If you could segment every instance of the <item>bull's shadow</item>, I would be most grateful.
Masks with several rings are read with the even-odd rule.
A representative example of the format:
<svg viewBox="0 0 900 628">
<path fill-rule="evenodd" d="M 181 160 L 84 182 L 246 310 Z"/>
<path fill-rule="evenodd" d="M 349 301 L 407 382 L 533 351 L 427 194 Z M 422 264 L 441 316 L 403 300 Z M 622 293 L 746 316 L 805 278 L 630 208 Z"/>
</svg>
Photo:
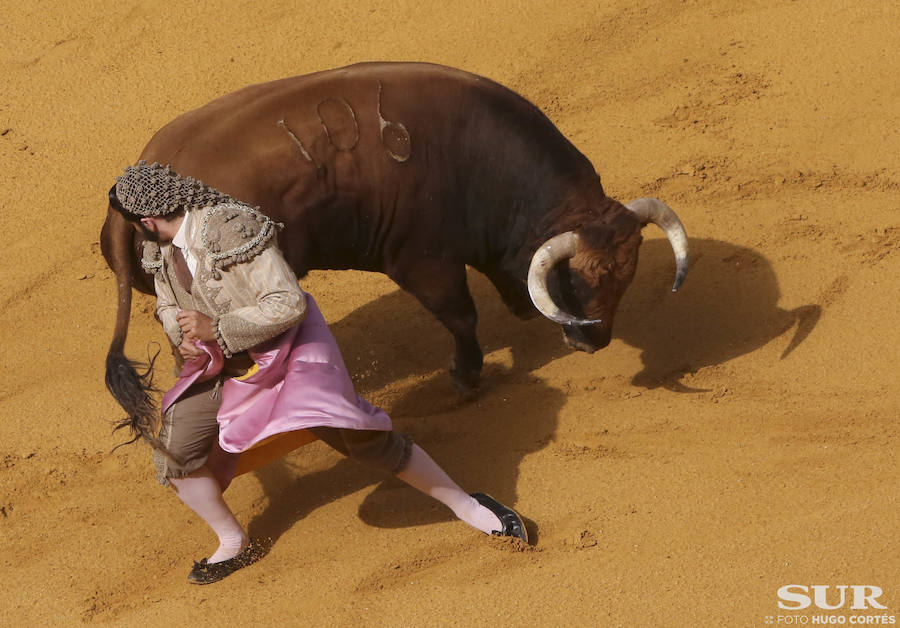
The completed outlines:
<svg viewBox="0 0 900 628">
<path fill-rule="evenodd" d="M 633 384 L 649 388 L 662 386 L 674 391 L 689 392 L 679 381 L 683 375 L 704 367 L 717 365 L 757 349 L 794 328 L 791 339 L 780 356 L 784 359 L 809 336 L 821 316 L 821 306 L 812 304 L 787 311 L 779 307 L 780 292 L 776 275 L 770 263 L 755 250 L 711 239 L 691 239 L 691 269 L 684 285 L 676 295 L 669 292 L 672 272 L 671 250 L 665 240 L 646 241 L 641 248 L 639 270 L 620 307 L 614 327 L 614 336 L 641 350 L 643 370 L 633 376 Z"/>
<path fill-rule="evenodd" d="M 673 295 L 670 290 L 675 271 L 671 248 L 665 239 L 646 240 L 641 248 L 638 272 L 619 307 L 613 327 L 613 336 L 642 351 L 643 370 L 633 375 L 633 385 L 685 390 L 678 381 L 683 374 L 719 364 L 757 349 L 794 328 L 792 338 L 781 357 L 785 357 L 809 336 L 822 313 L 819 305 L 805 305 L 789 311 L 779 307 L 780 292 L 776 275 L 767 259 L 754 250 L 716 240 L 691 238 L 691 269 L 681 290 Z M 451 385 L 447 370 L 453 349 L 450 334 L 411 296 L 399 289 L 364 306 L 332 325 L 348 366 L 361 392 L 377 391 L 397 381 L 412 378 L 423 380 L 394 405 L 394 414 L 427 415 L 437 411 Z M 479 272 L 469 270 L 469 285 L 479 313 L 478 337 L 485 355 L 508 348 L 513 358 L 513 368 L 503 373 L 502 382 L 526 380 L 529 372 L 572 351 L 562 343 L 561 327 L 541 318 L 523 322 L 508 312 L 490 283 Z M 487 391 L 498 376 L 488 365 L 480 386 Z"/>
</svg>

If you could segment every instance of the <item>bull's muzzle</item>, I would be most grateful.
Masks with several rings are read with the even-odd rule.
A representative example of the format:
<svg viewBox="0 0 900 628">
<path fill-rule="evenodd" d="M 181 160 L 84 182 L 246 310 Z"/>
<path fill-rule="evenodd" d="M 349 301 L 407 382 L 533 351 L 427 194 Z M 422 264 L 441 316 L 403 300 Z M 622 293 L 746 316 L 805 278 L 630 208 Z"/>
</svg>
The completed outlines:
<svg viewBox="0 0 900 628">
<path fill-rule="evenodd" d="M 586 352 L 590 354 L 609 345 L 611 338 L 611 329 L 601 326 L 585 326 L 563 325 L 564 336 L 564 340 L 567 345 L 573 349 Z"/>
</svg>

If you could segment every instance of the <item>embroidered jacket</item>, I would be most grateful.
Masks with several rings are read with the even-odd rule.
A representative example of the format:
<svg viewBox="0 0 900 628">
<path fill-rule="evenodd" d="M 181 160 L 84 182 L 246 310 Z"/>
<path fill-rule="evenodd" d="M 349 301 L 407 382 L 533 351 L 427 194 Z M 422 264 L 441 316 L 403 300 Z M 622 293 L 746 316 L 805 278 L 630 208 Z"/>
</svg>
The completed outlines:
<svg viewBox="0 0 900 628">
<path fill-rule="evenodd" d="M 227 358 L 274 337 L 301 322 L 306 314 L 306 301 L 295 276 L 277 246 L 275 235 L 278 226 L 266 216 L 246 205 L 235 203 L 226 203 L 190 212 L 184 217 L 187 247 L 198 262 L 190 294 L 183 288 L 175 273 L 172 244 L 145 243 L 142 265 L 147 272 L 154 274 L 157 299 L 157 314 L 170 340 L 177 346 L 182 342 L 182 334 L 175 316 L 180 309 L 193 309 L 212 317 L 216 340 Z"/>
</svg>

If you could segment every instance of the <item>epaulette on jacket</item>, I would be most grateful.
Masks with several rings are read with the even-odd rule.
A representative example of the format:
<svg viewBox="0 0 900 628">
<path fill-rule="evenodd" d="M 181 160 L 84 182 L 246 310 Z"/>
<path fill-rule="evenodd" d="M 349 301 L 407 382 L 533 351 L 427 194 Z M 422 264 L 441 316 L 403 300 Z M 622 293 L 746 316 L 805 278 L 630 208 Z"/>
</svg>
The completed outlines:
<svg viewBox="0 0 900 628">
<path fill-rule="evenodd" d="M 143 243 L 143 252 L 141 261 L 141 265 L 145 272 L 153 275 L 161 269 L 163 264 L 160 246 L 157 242 L 146 240 Z"/>
<path fill-rule="evenodd" d="M 210 208 L 204 216 L 201 226 L 200 236 L 203 247 L 207 250 L 213 265 L 213 278 L 220 279 L 219 270 L 224 269 L 233 264 L 251 260 L 264 250 L 277 231 L 284 227 L 252 207 L 238 203 L 223 203 Z"/>
</svg>

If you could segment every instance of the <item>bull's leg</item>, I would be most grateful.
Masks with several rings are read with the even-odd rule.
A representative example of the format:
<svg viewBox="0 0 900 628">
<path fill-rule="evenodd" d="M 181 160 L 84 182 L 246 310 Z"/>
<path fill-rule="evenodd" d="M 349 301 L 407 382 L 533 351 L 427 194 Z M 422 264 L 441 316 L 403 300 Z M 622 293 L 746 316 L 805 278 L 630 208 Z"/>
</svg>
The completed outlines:
<svg viewBox="0 0 900 628">
<path fill-rule="evenodd" d="M 504 303 L 511 312 L 520 319 L 526 320 L 536 317 L 539 313 L 534 307 L 530 299 L 527 289 L 527 285 L 510 274 L 504 271 L 496 269 L 479 269 L 492 283 L 500 295 Z"/>
<path fill-rule="evenodd" d="M 477 313 L 467 285 L 465 265 L 418 258 L 414 263 L 400 266 L 403 271 L 388 273 L 395 282 L 418 299 L 453 335 L 455 342 L 455 356 L 450 369 L 455 385 L 463 391 L 470 391 L 477 385 L 483 362 L 483 357 L 476 335 Z"/>
</svg>

